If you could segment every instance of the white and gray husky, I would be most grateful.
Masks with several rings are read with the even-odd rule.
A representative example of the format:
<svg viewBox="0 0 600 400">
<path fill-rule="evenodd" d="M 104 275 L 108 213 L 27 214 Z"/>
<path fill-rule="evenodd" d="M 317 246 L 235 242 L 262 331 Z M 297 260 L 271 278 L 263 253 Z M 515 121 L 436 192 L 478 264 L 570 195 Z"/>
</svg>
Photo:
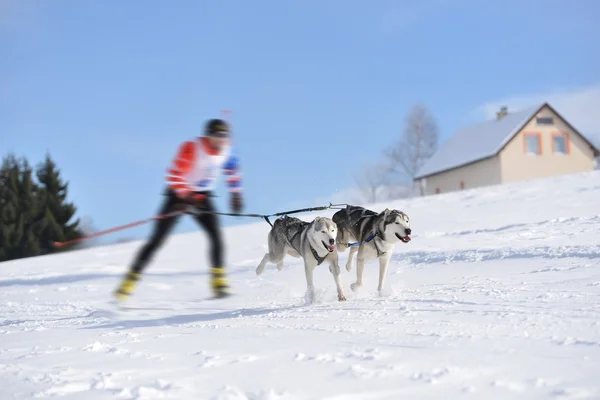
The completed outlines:
<svg viewBox="0 0 600 400">
<path fill-rule="evenodd" d="M 395 246 L 398 242 L 409 243 L 411 231 L 409 217 L 403 212 L 393 209 L 386 209 L 379 213 L 357 206 L 349 206 L 338 211 L 333 215 L 332 219 L 338 227 L 337 246 L 339 252 L 344 252 L 350 242 L 362 242 L 359 246 L 352 246 L 346 266 L 347 271 L 351 270 L 352 257 L 357 253 L 357 281 L 351 284 L 351 289 L 356 292 L 363 284 L 364 263 L 375 258 L 379 258 L 379 279 L 378 290 L 381 294 L 389 262 Z"/>
<path fill-rule="evenodd" d="M 313 282 L 313 270 L 325 261 L 329 262 L 329 269 L 333 276 L 337 288 L 338 300 L 342 302 L 346 300 L 342 287 L 340 277 L 341 271 L 338 261 L 338 254 L 336 250 L 336 239 L 338 232 L 336 224 L 329 218 L 323 217 L 317 217 L 311 222 L 304 221 L 294 217 L 284 216 L 274 221 L 273 226 L 268 235 L 268 251 L 265 255 L 256 269 L 257 276 L 262 273 L 267 262 L 276 263 L 278 270 L 282 270 L 284 257 L 288 255 L 297 258 L 303 258 L 307 285 L 307 296 L 310 301 L 314 301 L 315 292 Z"/>
</svg>

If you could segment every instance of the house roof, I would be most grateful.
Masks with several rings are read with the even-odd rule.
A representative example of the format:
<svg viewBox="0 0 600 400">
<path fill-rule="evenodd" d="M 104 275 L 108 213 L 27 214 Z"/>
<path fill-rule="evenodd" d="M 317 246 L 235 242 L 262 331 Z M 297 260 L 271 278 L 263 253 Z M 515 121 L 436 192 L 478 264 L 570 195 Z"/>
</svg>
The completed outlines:
<svg viewBox="0 0 600 400">
<path fill-rule="evenodd" d="M 542 107 L 547 106 L 564 120 L 547 102 L 516 112 L 510 112 L 500 120 L 496 119 L 490 120 L 463 128 L 450 137 L 430 159 L 423 165 L 413 179 L 419 179 L 445 171 L 473 163 L 497 155 L 504 147 L 537 113 Z M 589 142 L 586 138 L 573 128 L 581 136 L 597 151 L 596 147 Z"/>
</svg>

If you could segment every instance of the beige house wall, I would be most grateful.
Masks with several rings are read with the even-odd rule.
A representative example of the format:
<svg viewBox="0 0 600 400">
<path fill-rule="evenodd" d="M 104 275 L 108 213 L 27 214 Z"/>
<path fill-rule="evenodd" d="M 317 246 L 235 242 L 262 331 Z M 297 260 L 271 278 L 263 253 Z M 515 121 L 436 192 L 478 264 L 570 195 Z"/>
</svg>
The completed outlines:
<svg viewBox="0 0 600 400">
<path fill-rule="evenodd" d="M 562 119 L 548 108 L 544 107 L 538 113 L 507 145 L 499 155 L 500 159 L 502 183 L 512 182 L 589 171 L 594 169 L 594 152 L 584 140 L 564 123 Z M 540 141 L 541 154 L 527 154 L 525 138 L 527 134 L 539 135 Z M 566 134 L 568 154 L 553 153 L 553 134 Z M 537 125 L 537 117 L 553 117 L 553 125 Z"/>
<path fill-rule="evenodd" d="M 428 195 L 439 193 L 443 193 L 490 185 L 501 183 L 501 174 L 500 161 L 499 157 L 493 157 L 476 163 L 450 170 L 424 178 L 425 190 L 425 194 Z M 463 183 L 464 187 L 460 184 Z"/>
</svg>

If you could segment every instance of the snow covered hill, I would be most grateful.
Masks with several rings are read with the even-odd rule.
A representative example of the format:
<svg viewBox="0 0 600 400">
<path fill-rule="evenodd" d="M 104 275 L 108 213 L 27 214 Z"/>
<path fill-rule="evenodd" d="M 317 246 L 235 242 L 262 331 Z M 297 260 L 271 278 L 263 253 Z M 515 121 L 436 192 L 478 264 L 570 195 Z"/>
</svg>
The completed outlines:
<svg viewBox="0 0 600 400">
<path fill-rule="evenodd" d="M 262 400 L 307 399 L 345 400 L 430 399 L 600 399 L 600 170 L 590 173 L 381 204 L 374 208 L 395 207 L 410 215 L 414 236 L 409 244 L 398 244 L 389 271 L 385 297 L 376 295 L 377 263 L 366 264 L 364 290 L 355 294 L 349 288 L 357 268 L 342 274 L 348 302 L 338 303 L 332 277 L 325 265 L 316 270 L 317 304 L 304 304 L 305 278 L 300 260 L 288 258 L 281 273 L 270 263 L 259 278 L 254 271 L 265 251 L 268 226 L 263 220 L 226 229 L 230 279 L 238 295 L 224 301 L 207 301 L 208 292 L 206 241 L 202 232 L 173 236 L 154 260 L 127 310 L 118 311 L 109 304 L 111 294 L 141 243 L 136 242 L 0 264 L 0 399 L 167 399 Z M 343 267 L 348 252 L 340 258 Z M 299 215 L 308 220 L 314 215 Z"/>
</svg>

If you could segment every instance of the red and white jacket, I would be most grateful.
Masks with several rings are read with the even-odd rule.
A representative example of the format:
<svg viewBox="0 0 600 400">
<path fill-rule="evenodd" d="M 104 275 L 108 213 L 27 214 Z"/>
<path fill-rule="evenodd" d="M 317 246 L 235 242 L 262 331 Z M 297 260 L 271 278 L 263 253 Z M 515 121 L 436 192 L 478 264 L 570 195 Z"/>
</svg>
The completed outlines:
<svg viewBox="0 0 600 400">
<path fill-rule="evenodd" d="M 195 140 L 184 142 L 179 148 L 176 156 L 167 172 L 166 179 L 168 185 L 181 197 L 194 192 L 204 192 L 214 190 L 218 176 L 222 173 L 229 176 L 226 182 L 230 192 L 241 192 L 241 177 L 239 173 L 239 161 L 231 146 L 226 146 L 219 154 L 210 146 L 206 137 L 201 137 Z"/>
</svg>

